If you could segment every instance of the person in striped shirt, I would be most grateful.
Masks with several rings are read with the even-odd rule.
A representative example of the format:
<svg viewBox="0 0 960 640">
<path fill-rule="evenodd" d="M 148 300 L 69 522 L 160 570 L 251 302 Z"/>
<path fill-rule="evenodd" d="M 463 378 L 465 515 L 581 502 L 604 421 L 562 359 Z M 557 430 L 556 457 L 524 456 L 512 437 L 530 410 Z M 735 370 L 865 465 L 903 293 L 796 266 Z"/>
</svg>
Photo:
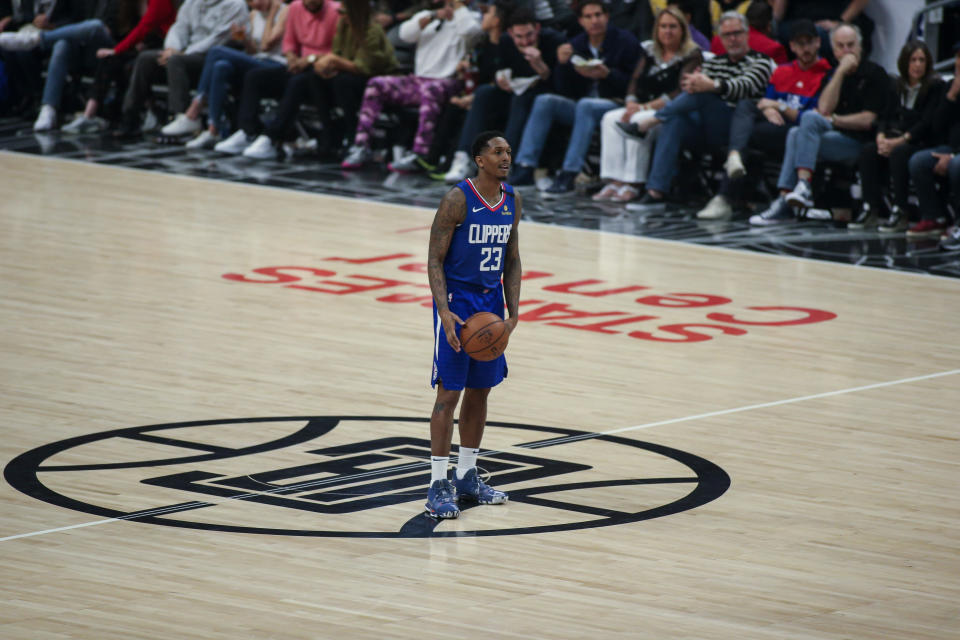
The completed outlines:
<svg viewBox="0 0 960 640">
<path fill-rule="evenodd" d="M 638 123 L 638 131 L 641 135 L 662 122 L 646 187 L 646 193 L 639 202 L 628 206 L 632 210 L 651 210 L 663 207 L 673 179 L 677 172 L 679 155 L 682 148 L 703 141 L 709 146 L 726 146 L 729 138 L 730 125 L 737 102 L 742 99 L 758 99 L 762 97 L 774 66 L 773 61 L 765 55 L 750 50 L 747 42 L 748 26 L 744 15 L 732 10 L 721 15 L 718 31 L 728 53 L 705 61 L 700 68 L 681 77 L 681 94 L 649 118 Z"/>
</svg>

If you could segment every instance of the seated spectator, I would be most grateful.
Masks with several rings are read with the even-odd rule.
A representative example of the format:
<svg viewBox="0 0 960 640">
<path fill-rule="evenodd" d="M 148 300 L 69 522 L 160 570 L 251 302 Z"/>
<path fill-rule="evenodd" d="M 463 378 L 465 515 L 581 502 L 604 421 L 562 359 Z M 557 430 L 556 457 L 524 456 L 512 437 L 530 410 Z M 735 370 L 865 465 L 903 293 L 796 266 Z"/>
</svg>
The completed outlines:
<svg viewBox="0 0 960 640">
<path fill-rule="evenodd" d="M 863 59 L 859 30 L 854 25 L 842 24 L 830 33 L 834 56 L 840 61 L 820 95 L 817 110 L 806 111 L 800 118 L 800 124 L 789 131 L 778 184 L 781 194 L 764 212 L 751 217 L 750 224 L 767 225 L 793 221 L 805 208 L 814 207 L 814 196 L 811 181 L 819 159 L 853 165 L 859 156 L 862 145 L 873 137 L 872 133 L 877 117 L 886 109 L 886 97 L 889 81 L 886 72 L 874 63 Z"/>
<path fill-rule="evenodd" d="M 411 152 L 399 160 L 388 165 L 389 170 L 400 172 L 416 171 L 430 167 L 422 158 L 429 152 L 433 138 L 437 119 L 443 107 L 458 89 L 460 84 L 455 75 L 457 65 L 468 49 L 469 41 L 479 38 L 483 32 L 478 19 L 458 0 L 448 0 L 441 9 L 419 12 L 400 26 L 400 36 L 405 42 L 416 43 L 414 74 L 403 76 L 375 76 L 368 81 L 364 94 L 353 144 L 341 165 L 345 169 L 361 168 L 371 158 L 370 137 L 376 120 L 385 105 L 419 106 L 419 121 Z"/>
<path fill-rule="evenodd" d="M 223 110 L 229 88 L 238 86 L 247 71 L 256 68 L 282 68 L 285 60 L 281 52 L 288 7 L 279 0 L 252 0 L 250 4 L 250 33 L 240 27 L 233 29 L 231 46 L 218 45 L 211 48 L 206 56 L 195 96 L 187 110 L 161 129 L 163 136 L 178 137 L 196 133 L 202 128 L 200 118 L 204 104 L 209 105 L 208 129 L 186 144 L 188 148 L 208 148 L 214 146 L 224 132 Z"/>
<path fill-rule="evenodd" d="M 808 19 L 816 24 L 822 43 L 820 54 L 834 66 L 838 61 L 834 60 L 829 35 L 839 24 L 852 24 L 858 27 L 862 42 L 861 46 L 865 58 L 869 58 L 871 39 L 874 23 L 863 11 L 871 0 L 776 0 L 773 5 L 774 9 L 774 21 L 778 26 L 778 39 L 782 42 L 787 42 L 791 29 L 792 22 L 799 19 Z"/>
<path fill-rule="evenodd" d="M 226 43 L 230 38 L 233 25 L 242 25 L 249 30 L 248 8 L 243 0 L 185 0 L 165 38 L 163 50 L 142 50 L 137 57 L 129 86 L 123 101 L 122 127 L 117 133 L 121 138 L 139 134 L 140 113 L 150 93 L 155 74 L 165 68 L 168 87 L 168 110 L 175 114 L 185 111 L 189 105 L 192 80 L 200 75 L 206 53 L 213 46 Z"/>
<path fill-rule="evenodd" d="M 458 145 L 450 169 L 443 177 L 447 183 L 454 184 L 464 179 L 475 165 L 469 154 L 472 142 L 480 132 L 490 129 L 503 129 L 506 139 L 513 149 L 519 149 L 524 126 L 536 97 L 552 86 L 552 75 L 557 63 L 557 49 L 566 40 L 561 34 L 551 29 L 542 29 L 531 10 L 520 8 L 510 13 L 507 19 L 507 38 L 502 38 L 498 46 L 502 67 L 495 70 L 495 82 L 478 85 L 473 94 L 473 99 L 463 127 L 460 132 Z"/>
<path fill-rule="evenodd" d="M 302 70 L 284 69 L 261 69 L 250 72 L 245 78 L 239 118 L 240 130 L 214 148 L 223 153 L 242 153 L 246 157 L 258 159 L 275 158 L 278 144 L 291 138 L 294 131 L 295 119 L 301 105 L 310 101 L 320 112 L 322 142 L 317 146 L 323 151 L 340 150 L 344 132 L 355 123 L 365 85 L 370 74 L 392 71 L 396 64 L 392 48 L 380 24 L 371 19 L 368 3 L 363 0 L 350 0 L 338 6 L 327 1 L 322 12 L 318 12 L 311 18 L 330 26 L 334 24 L 327 19 L 327 12 L 336 11 L 340 14 L 331 45 L 326 33 L 316 42 L 309 44 L 310 50 L 327 51 L 313 57 Z M 256 113 L 261 97 L 267 93 L 274 94 L 282 90 L 280 103 L 272 121 L 264 127 Z M 331 110 L 338 105 L 344 113 L 344 122 L 334 127 Z M 298 49 L 294 39 L 285 43 L 285 48 Z M 308 50 L 308 43 L 300 47 L 301 54 Z"/>
<path fill-rule="evenodd" d="M 657 129 L 653 129 L 643 138 L 626 135 L 619 125 L 628 124 L 634 119 L 641 120 L 650 117 L 679 94 L 681 70 L 689 56 L 696 54 L 699 67 L 699 49 L 690 37 L 684 17 L 677 9 L 667 8 L 660 11 L 654 20 L 653 39 L 642 42 L 642 54 L 628 86 L 625 107 L 611 110 L 604 114 L 601 124 L 601 153 L 600 176 L 605 185 L 592 199 L 626 202 L 639 196 L 641 185 L 645 183 Z"/>
<path fill-rule="evenodd" d="M 34 123 L 33 130 L 39 132 L 54 129 L 57 125 L 57 116 L 68 74 L 71 70 L 80 68 L 85 58 L 84 50 L 94 51 L 99 48 L 113 46 L 114 42 L 109 24 L 115 33 L 117 29 L 117 13 L 112 3 L 101 0 L 96 6 L 92 16 L 85 15 L 83 3 L 75 0 L 71 2 L 55 3 L 49 18 L 43 13 L 34 18 L 34 29 L 0 33 L 0 48 L 9 51 L 35 51 L 39 53 L 50 52 L 40 111 Z M 70 23 L 53 28 L 58 15 L 62 16 L 61 21 Z"/>
<path fill-rule="evenodd" d="M 741 13 L 731 11 L 721 15 L 719 32 L 728 53 L 704 61 L 701 70 L 683 74 L 681 78 L 682 93 L 652 116 L 638 123 L 639 133 L 645 134 L 656 125 L 663 123 L 654 152 L 653 162 L 643 198 L 631 207 L 642 209 L 655 209 L 663 207 L 678 169 L 678 159 L 682 147 L 703 143 L 713 147 L 725 146 L 729 140 L 730 126 L 737 101 L 747 98 L 756 99 L 762 96 L 774 65 L 768 56 L 750 50 L 747 44 L 747 21 Z"/>
<path fill-rule="evenodd" d="M 730 12 L 736 12 L 746 16 L 752 0 L 709 0 L 708 5 L 709 7 L 710 21 L 713 26 L 715 34 L 719 31 L 720 22 L 723 14 Z"/>
<path fill-rule="evenodd" d="M 37 97 L 41 94 L 42 57 L 38 53 L 43 53 L 43 42 L 39 34 L 82 22 L 90 17 L 87 4 L 81 0 L 21 0 L 0 4 L 0 57 L 10 81 L 10 90 L 19 102 L 17 112 L 32 115 Z M 69 44 L 65 43 L 55 57 L 51 55 L 51 61 L 54 65 L 53 71 L 65 74 L 68 67 L 77 62 L 68 54 Z"/>
<path fill-rule="evenodd" d="M 909 194 L 909 161 L 913 154 L 936 143 L 936 135 L 933 128 L 934 117 L 943 92 L 942 81 L 934 71 L 931 53 L 923 42 L 913 41 L 904 45 L 899 55 L 897 65 L 899 76 L 893 80 L 893 85 L 885 112 L 878 120 L 878 132 L 875 139 L 863 145 L 859 160 L 863 205 L 854 222 L 854 228 L 875 225 L 885 214 L 884 196 L 887 191 L 886 185 L 891 184 L 889 192 L 891 204 L 886 221 L 880 227 L 881 233 L 903 232 L 908 225 L 907 201 Z"/>
<path fill-rule="evenodd" d="M 579 20 L 584 32 L 558 47 L 554 86 L 557 93 L 545 93 L 537 96 L 525 126 L 519 151 L 516 156 L 511 183 L 518 186 L 533 184 L 533 171 L 538 165 L 552 125 L 556 123 L 573 127 L 561 169 L 545 192 L 548 197 L 565 194 L 573 190 L 575 178 L 582 168 L 593 136 L 603 114 L 617 106 L 614 100 L 625 94 L 629 78 L 640 55 L 640 44 L 633 35 L 609 24 L 606 6 L 596 0 L 586 0 L 578 5 Z"/>
<path fill-rule="evenodd" d="M 745 14 L 749 25 L 748 44 L 750 49 L 764 54 L 773 59 L 777 65 L 788 63 L 786 51 L 782 44 L 770 37 L 773 12 L 769 3 L 765 0 L 755 0 L 749 4 Z M 719 35 L 714 35 L 710 49 L 715 55 L 721 55 L 726 52 L 725 48 Z"/>
<path fill-rule="evenodd" d="M 463 89 L 451 98 L 441 113 L 429 152 L 423 159 L 425 164 L 436 169 L 441 162 L 451 160 L 448 164 L 452 166 L 452 158 L 456 153 L 463 129 L 474 107 L 478 93 L 483 94 L 485 88 L 492 87 L 498 70 L 505 66 L 503 55 L 504 49 L 502 45 L 510 38 L 504 34 L 507 17 L 513 10 L 512 2 L 502 0 L 487 5 L 482 15 L 481 27 L 486 35 L 471 50 L 469 54 L 458 64 L 456 75 Z M 483 109 L 482 105 L 470 120 L 498 121 L 507 117 L 502 105 L 487 105 L 501 109 Z M 447 172 L 430 170 L 432 179 L 445 179 Z"/>
<path fill-rule="evenodd" d="M 119 4 L 117 22 L 118 28 L 117 37 L 122 39 L 113 47 L 100 48 L 96 52 L 97 64 L 92 84 L 83 113 L 61 129 L 66 133 L 92 133 L 106 128 L 107 122 L 97 115 L 107 96 L 111 86 L 116 85 L 118 94 L 122 95 L 125 91 L 139 47 L 154 48 L 161 46 L 165 35 L 175 20 L 176 12 L 172 0 L 149 0 L 144 11 L 141 0 L 123 0 Z M 139 17 L 139 21 L 131 29 L 129 25 Z"/>
<path fill-rule="evenodd" d="M 789 45 L 796 58 L 793 62 L 778 66 L 772 74 L 764 97 L 758 101 L 747 99 L 738 101 L 731 123 L 727 158 L 725 164 L 725 174 L 718 193 L 698 214 L 699 219 L 726 219 L 731 217 L 735 204 L 740 202 L 747 172 L 742 155 L 748 148 L 760 150 L 773 159 L 782 157 L 789 129 L 797 123 L 804 112 L 815 108 L 823 82 L 830 70 L 830 64 L 818 55 L 820 44 L 818 32 L 811 21 L 799 20 L 794 22 Z"/>
<path fill-rule="evenodd" d="M 945 229 L 948 219 L 947 200 L 952 205 L 954 214 L 953 226 L 941 237 L 941 247 L 948 250 L 960 250 L 960 221 L 955 217 L 960 215 L 960 99 L 960 41 L 954 45 L 955 54 L 953 79 L 947 86 L 946 91 L 939 103 L 932 127 L 943 144 L 917 152 L 909 160 L 909 172 L 915 186 L 919 202 L 920 220 L 908 228 L 907 236 L 912 238 L 935 237 Z M 943 189 L 937 190 L 937 182 L 941 182 Z"/>
</svg>

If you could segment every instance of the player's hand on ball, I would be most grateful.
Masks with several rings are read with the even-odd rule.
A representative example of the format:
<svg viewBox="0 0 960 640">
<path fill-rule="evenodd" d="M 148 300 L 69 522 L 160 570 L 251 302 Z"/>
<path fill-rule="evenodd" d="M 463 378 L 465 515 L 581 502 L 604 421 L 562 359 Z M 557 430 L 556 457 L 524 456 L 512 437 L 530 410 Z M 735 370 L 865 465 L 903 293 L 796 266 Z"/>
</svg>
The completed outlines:
<svg viewBox="0 0 960 640">
<path fill-rule="evenodd" d="M 518 323 L 518 318 L 514 316 L 515 317 L 510 317 L 504 320 L 505 324 L 507 325 L 510 333 L 514 331 Z"/>
<path fill-rule="evenodd" d="M 457 332 L 457 325 L 464 325 L 464 321 L 456 314 L 448 309 L 440 313 L 440 318 L 448 342 L 455 352 L 459 352 L 461 347 L 459 338 Z"/>
</svg>

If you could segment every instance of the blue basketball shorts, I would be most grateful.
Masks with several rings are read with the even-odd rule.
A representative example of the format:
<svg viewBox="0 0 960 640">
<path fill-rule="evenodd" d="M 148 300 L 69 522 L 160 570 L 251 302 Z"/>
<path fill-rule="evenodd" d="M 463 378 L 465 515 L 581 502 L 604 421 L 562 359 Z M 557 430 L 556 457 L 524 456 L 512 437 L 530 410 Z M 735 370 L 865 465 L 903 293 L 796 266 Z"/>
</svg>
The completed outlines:
<svg viewBox="0 0 960 640">
<path fill-rule="evenodd" d="M 490 388 L 495 386 L 507 377 L 507 366 L 504 354 L 492 361 L 483 362 L 472 359 L 462 350 L 456 353 L 449 344 L 434 302 L 433 311 L 434 341 L 434 354 L 431 387 L 436 386 L 438 381 L 442 381 L 444 388 L 450 390 L 461 390 L 465 388 Z M 459 287 L 448 281 L 448 307 L 464 321 L 475 313 L 486 310 L 504 318 L 504 302 L 502 286 L 490 289 Z"/>
</svg>

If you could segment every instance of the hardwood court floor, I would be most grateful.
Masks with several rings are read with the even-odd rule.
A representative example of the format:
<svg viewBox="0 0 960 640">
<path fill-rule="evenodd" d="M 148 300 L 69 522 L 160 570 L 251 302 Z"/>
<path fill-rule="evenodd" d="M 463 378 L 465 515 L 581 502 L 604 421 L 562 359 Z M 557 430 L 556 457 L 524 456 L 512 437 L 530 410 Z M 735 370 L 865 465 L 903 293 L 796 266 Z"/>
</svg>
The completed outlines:
<svg viewBox="0 0 960 640">
<path fill-rule="evenodd" d="M 511 377 L 493 392 L 482 464 L 513 498 L 507 506 L 466 509 L 459 520 L 434 527 L 423 515 L 431 334 L 424 261 L 431 210 L 0 153 L 0 353 L 3 483 L 0 493 L 0 637 L 13 639 L 112 638 L 578 638 L 937 639 L 960 637 L 960 478 L 958 424 L 960 285 L 957 280 L 651 240 L 632 236 L 525 223 L 519 235 L 524 267 L 523 320 L 508 349 Z"/>
</svg>

